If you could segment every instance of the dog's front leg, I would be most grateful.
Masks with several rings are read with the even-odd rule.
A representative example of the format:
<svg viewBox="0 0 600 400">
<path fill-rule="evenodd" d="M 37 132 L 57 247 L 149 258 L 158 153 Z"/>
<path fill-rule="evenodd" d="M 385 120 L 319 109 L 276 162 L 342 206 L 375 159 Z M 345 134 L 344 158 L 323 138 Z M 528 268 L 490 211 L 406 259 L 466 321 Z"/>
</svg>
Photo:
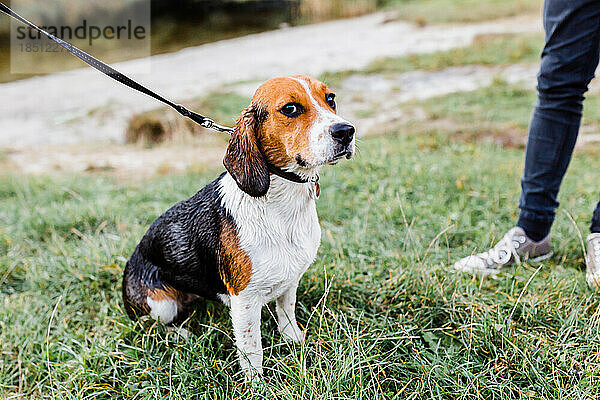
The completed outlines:
<svg viewBox="0 0 600 400">
<path fill-rule="evenodd" d="M 258 297 L 238 295 L 239 296 L 230 296 L 232 324 L 241 367 L 245 374 L 247 379 L 255 383 L 262 374 L 263 353 L 260 328 L 262 303 Z"/>
<path fill-rule="evenodd" d="M 295 309 L 297 287 L 299 282 L 295 282 L 290 288 L 277 298 L 276 305 L 276 309 L 278 320 L 278 327 L 280 332 L 285 339 L 297 343 L 302 343 L 305 337 L 304 332 L 299 327 L 296 320 Z"/>
</svg>

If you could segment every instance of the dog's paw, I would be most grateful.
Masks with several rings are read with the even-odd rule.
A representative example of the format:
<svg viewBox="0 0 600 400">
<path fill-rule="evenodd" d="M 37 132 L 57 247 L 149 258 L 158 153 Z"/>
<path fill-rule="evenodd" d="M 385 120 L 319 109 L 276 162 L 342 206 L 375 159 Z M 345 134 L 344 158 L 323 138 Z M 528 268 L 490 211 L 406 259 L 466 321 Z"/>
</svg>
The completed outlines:
<svg viewBox="0 0 600 400">
<path fill-rule="evenodd" d="M 191 333 L 186 329 L 180 326 L 168 326 L 167 330 L 174 335 L 175 341 L 182 342 L 188 341 L 191 337 Z"/>
<path fill-rule="evenodd" d="M 257 369 L 249 366 L 243 369 L 244 377 L 244 382 L 249 385 L 250 389 L 255 390 L 261 387 L 265 382 L 265 378 L 263 374 L 262 367 L 260 367 Z"/>
<path fill-rule="evenodd" d="M 280 325 L 279 330 L 283 338 L 288 341 L 299 344 L 303 343 L 305 339 L 305 332 L 300 329 L 297 324 L 288 324 L 284 327 L 282 329 Z"/>
</svg>

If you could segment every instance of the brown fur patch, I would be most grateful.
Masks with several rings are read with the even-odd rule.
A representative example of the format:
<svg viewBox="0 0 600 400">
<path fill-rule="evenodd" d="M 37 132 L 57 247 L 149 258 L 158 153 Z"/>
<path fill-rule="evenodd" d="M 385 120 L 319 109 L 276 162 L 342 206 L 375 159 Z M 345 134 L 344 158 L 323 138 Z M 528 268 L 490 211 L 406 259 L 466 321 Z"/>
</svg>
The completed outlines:
<svg viewBox="0 0 600 400">
<path fill-rule="evenodd" d="M 226 168 L 235 180 L 239 187 L 245 192 L 254 197 L 259 197 L 264 195 L 269 188 L 270 180 L 265 160 L 258 143 L 257 133 L 258 127 L 264 118 L 264 112 L 257 106 L 252 105 L 243 111 L 237 121 L 235 129 L 230 140 L 226 154 L 223 161 Z"/>
<path fill-rule="evenodd" d="M 315 108 L 310 95 L 296 79 L 306 82 L 314 100 L 324 109 L 336 114 L 336 112 L 327 105 L 326 95 L 331 92 L 325 84 L 307 76 L 295 76 L 270 79 L 258 88 L 251 103 L 258 105 L 267 112 L 267 119 L 260 125 L 258 133 L 259 143 L 267 160 L 278 167 L 284 167 L 296 160 L 299 155 L 301 159 L 313 162 L 309 144 L 309 131 L 318 118 L 319 111 Z M 287 103 L 298 103 L 304 108 L 304 112 L 296 118 L 289 118 L 278 111 Z"/>
<path fill-rule="evenodd" d="M 194 294 L 180 291 L 168 285 L 164 285 L 163 289 L 149 288 L 147 294 L 152 300 L 156 301 L 160 301 L 164 300 L 171 299 L 177 302 L 179 306 L 184 306 L 189 304 L 199 298 L 199 296 Z"/>
<path fill-rule="evenodd" d="M 336 110 L 331 108 L 327 103 L 326 96 L 332 91 L 323 83 L 307 76 L 299 76 L 273 78 L 267 81 L 257 89 L 250 106 L 242 111 L 238 119 L 224 159 L 224 165 L 243 191 L 254 197 L 262 197 L 268 190 L 270 183 L 267 163 L 283 168 L 299 159 L 306 163 L 315 165 L 316 161 L 310 149 L 310 130 L 319 118 L 319 110 L 312 101 L 313 98 L 321 108 L 335 114 Z M 299 103 L 305 111 L 297 117 L 289 118 L 279 111 L 288 103 Z M 305 82 L 310 90 L 309 94 L 298 80 Z"/>
<path fill-rule="evenodd" d="M 179 303 L 184 296 L 182 296 L 182 293 L 170 286 L 165 285 L 163 289 L 151 288 L 148 289 L 148 295 L 152 300 L 157 301 L 161 301 L 169 299 L 173 300 Z"/>
<path fill-rule="evenodd" d="M 219 273 L 229 295 L 237 295 L 248 286 L 252 273 L 252 264 L 248 255 L 240 246 L 237 230 L 234 222 L 231 219 L 227 218 L 222 221 L 222 228 L 219 243 Z"/>
</svg>

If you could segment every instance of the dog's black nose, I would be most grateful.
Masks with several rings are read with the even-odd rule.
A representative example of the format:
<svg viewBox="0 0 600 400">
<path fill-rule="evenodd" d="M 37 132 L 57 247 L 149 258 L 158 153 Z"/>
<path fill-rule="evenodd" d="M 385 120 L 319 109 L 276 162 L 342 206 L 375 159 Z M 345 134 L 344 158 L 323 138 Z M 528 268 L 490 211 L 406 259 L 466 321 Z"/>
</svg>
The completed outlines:
<svg viewBox="0 0 600 400">
<path fill-rule="evenodd" d="M 338 123 L 330 126 L 330 132 L 333 138 L 338 142 L 346 146 L 351 143 L 354 136 L 355 130 L 354 126 L 347 123 Z"/>
</svg>

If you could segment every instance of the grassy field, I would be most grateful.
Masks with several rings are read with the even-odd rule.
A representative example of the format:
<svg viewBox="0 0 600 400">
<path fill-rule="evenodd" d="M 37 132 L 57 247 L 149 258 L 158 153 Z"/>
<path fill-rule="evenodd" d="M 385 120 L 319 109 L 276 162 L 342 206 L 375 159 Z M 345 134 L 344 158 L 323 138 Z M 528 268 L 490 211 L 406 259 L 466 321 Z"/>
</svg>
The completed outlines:
<svg viewBox="0 0 600 400">
<path fill-rule="evenodd" d="M 529 35 L 521 34 L 493 34 L 491 35 L 481 35 L 475 38 L 474 42 L 470 45 L 449 50 L 431 53 L 413 54 L 401 57 L 390 57 L 377 59 L 361 70 L 352 70 L 329 72 L 323 74 L 319 77 L 331 86 L 335 87 L 340 85 L 342 80 L 352 74 L 396 74 L 420 70 L 425 71 L 433 71 L 458 66 L 472 65 L 495 66 L 504 66 L 519 63 L 530 63 L 538 61 L 543 47 L 543 36 L 538 34 Z"/>
<path fill-rule="evenodd" d="M 596 152 L 578 152 L 562 191 L 562 208 L 554 232 L 555 257 L 539 269 L 525 264 L 490 280 L 455 274 L 448 267 L 455 258 L 486 246 L 510 226 L 516 217 L 522 152 L 493 146 L 450 142 L 444 131 L 404 127 L 361 141 L 356 159 L 325 170 L 322 177 L 322 193 L 318 205 L 324 235 L 317 260 L 304 277 L 299 288 L 298 319 L 309 332 L 304 346 L 287 346 L 276 332 L 272 305 L 264 310 L 262 327 L 267 381 L 252 398 L 361 399 L 515 399 L 590 399 L 599 397 L 600 345 L 600 298 L 585 286 L 582 249 L 578 235 L 585 232 L 597 194 L 597 175 L 600 163 Z M 219 172 L 209 171 L 124 184 L 103 176 L 38 178 L 3 176 L 0 181 L 0 289 L 3 297 L 0 312 L 0 385 L 2 398 L 134 398 L 138 399 L 243 398 L 250 396 L 238 369 L 227 310 L 221 304 L 200 302 L 190 324 L 196 335 L 189 342 L 178 342 L 162 327 L 147 321 L 133 323 L 125 317 L 120 298 L 120 282 L 123 265 L 151 221 L 176 201 L 192 194 Z"/>
<path fill-rule="evenodd" d="M 408 20 L 424 25 L 431 23 L 468 22 L 472 22 L 525 14 L 537 13 L 541 12 L 543 0 L 537 0 L 425 0 L 388 0 L 383 3 L 388 7 L 398 10 L 399 17 Z"/>
<path fill-rule="evenodd" d="M 318 208 L 324 235 L 318 257 L 301 282 L 298 294 L 298 320 L 307 331 L 307 342 L 301 346 L 287 345 L 276 332 L 273 304 L 264 310 L 262 326 L 266 381 L 253 393 L 242 383 L 226 307 L 215 302 L 199 302 L 189 324 L 195 336 L 182 343 L 162 327 L 147 320 L 133 323 L 125 315 L 120 297 L 120 282 L 124 264 L 150 223 L 172 204 L 194 193 L 222 170 L 209 169 L 127 183 L 105 175 L 33 177 L 0 173 L 0 399 L 122 399 L 528 399 L 600 399 L 600 297 L 585 285 L 582 242 L 598 195 L 599 152 L 596 146 L 577 150 L 561 192 L 561 206 L 553 232 L 554 257 L 541 266 L 524 264 L 488 279 L 453 273 L 450 266 L 455 259 L 490 246 L 515 223 L 523 151 L 497 145 L 514 130 L 522 140 L 534 99 L 533 91 L 498 80 L 489 87 L 401 105 L 423 109 L 427 119 L 390 127 L 360 141 L 357 158 L 323 170 Z M 470 64 L 499 65 L 534 62 L 540 54 L 540 36 L 480 36 L 473 46 L 446 52 L 377 61 L 359 73 L 390 74 Z M 231 120 L 248 101 L 240 95 L 227 94 L 191 103 L 224 123 Z M 600 126 L 599 97 L 595 93 L 586 102 L 585 125 Z M 139 120 L 175 120 L 158 110 L 138 116 Z M 354 71 L 323 76 L 335 84 Z M 506 1 L 495 6 L 534 4 L 527 1 Z"/>
<path fill-rule="evenodd" d="M 456 121 L 470 124 L 474 121 L 501 122 L 509 122 L 524 130 L 528 127 L 531 111 L 531 106 L 535 103 L 536 97 L 534 91 L 525 89 L 517 85 L 511 85 L 501 80 L 497 80 L 490 86 L 470 92 L 466 95 L 462 93 L 456 93 L 446 96 L 431 99 L 424 103 L 432 118 L 451 118 Z M 600 125 L 600 97 L 595 93 L 586 96 L 583 124 L 589 124 Z"/>
</svg>

